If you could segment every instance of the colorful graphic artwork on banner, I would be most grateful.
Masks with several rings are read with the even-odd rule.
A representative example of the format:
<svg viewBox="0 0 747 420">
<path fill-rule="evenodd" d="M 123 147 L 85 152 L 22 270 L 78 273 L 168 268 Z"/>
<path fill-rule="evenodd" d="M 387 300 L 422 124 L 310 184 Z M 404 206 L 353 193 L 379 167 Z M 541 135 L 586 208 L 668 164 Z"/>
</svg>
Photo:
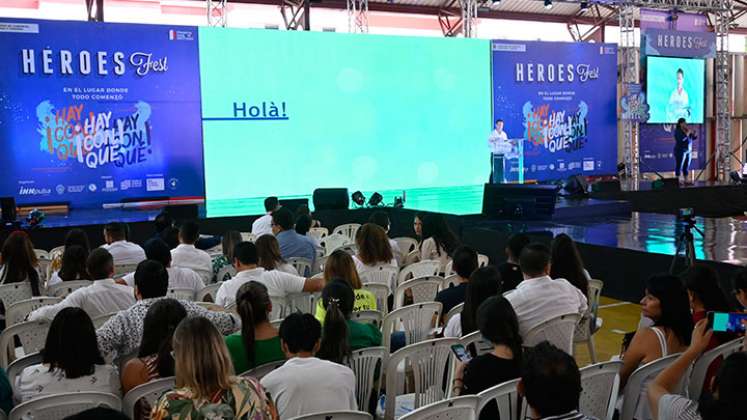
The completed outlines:
<svg viewBox="0 0 747 420">
<path fill-rule="evenodd" d="M 0 72 L 0 137 L 6 150 L 0 160 L 4 175 L 0 181 L 0 196 L 14 195 L 20 204 L 68 202 L 77 207 L 115 203 L 128 198 L 164 197 L 179 198 L 204 196 L 197 30 L 189 27 L 0 19 L 0 53 L 5 59 Z"/>
<path fill-rule="evenodd" d="M 492 41 L 493 75 L 493 120 L 504 119 L 504 129 L 509 139 L 523 139 L 525 179 L 548 180 L 565 178 L 573 174 L 594 175 L 615 174 L 617 165 L 616 68 L 617 46 L 611 44 L 563 43 L 504 41 Z M 507 176 L 510 181 L 518 178 L 518 161 L 512 161 Z"/>
</svg>

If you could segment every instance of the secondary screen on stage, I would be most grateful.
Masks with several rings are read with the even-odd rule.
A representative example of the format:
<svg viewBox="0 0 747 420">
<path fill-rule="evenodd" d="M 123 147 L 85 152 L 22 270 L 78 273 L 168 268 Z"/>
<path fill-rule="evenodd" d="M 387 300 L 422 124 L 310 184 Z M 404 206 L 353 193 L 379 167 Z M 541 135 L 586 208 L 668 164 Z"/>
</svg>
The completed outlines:
<svg viewBox="0 0 747 420">
<path fill-rule="evenodd" d="M 650 116 L 649 123 L 676 123 L 679 118 L 685 118 L 688 123 L 701 124 L 704 119 L 704 104 L 705 62 L 701 59 L 694 59 L 648 56 L 647 61 L 647 98 L 650 109 Z"/>
<path fill-rule="evenodd" d="M 426 204 L 418 208 L 460 212 L 460 208 L 445 208 L 441 206 L 467 189 L 461 187 L 480 185 L 487 181 L 490 169 L 487 139 L 491 129 L 489 41 L 469 39 L 447 39 L 209 28 L 200 28 L 200 65 L 207 201 L 209 214 L 262 213 L 261 200 L 268 195 L 305 196 L 320 187 L 348 187 L 350 191 L 381 192 L 387 201 L 407 190 L 407 207 L 413 207 L 414 195 L 440 194 L 444 199 L 437 209 Z"/>
</svg>

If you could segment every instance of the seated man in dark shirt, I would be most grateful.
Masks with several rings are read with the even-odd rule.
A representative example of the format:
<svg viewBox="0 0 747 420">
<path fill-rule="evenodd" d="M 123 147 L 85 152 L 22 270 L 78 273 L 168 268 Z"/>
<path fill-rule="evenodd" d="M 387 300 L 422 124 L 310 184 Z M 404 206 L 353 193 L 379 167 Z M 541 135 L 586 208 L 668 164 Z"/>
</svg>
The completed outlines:
<svg viewBox="0 0 747 420">
<path fill-rule="evenodd" d="M 523 279 L 522 273 L 518 263 L 520 254 L 524 247 L 530 243 L 530 239 L 527 234 L 515 234 L 510 237 L 505 250 L 508 260 L 498 267 L 503 284 L 502 293 L 516 288 Z"/>
<path fill-rule="evenodd" d="M 465 246 L 461 246 L 455 250 L 452 256 L 453 264 L 452 266 L 458 278 L 457 285 L 448 288 L 443 290 L 437 294 L 435 301 L 442 303 L 441 321 L 449 311 L 454 307 L 464 302 L 468 280 L 471 275 L 478 267 L 478 263 L 477 252 L 472 248 Z"/>
</svg>

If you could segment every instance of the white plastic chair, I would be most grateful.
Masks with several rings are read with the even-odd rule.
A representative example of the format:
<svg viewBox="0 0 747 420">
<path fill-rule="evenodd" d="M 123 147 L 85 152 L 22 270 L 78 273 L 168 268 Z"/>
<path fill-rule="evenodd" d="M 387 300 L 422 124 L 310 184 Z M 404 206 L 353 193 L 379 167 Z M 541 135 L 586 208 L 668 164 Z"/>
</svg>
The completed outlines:
<svg viewBox="0 0 747 420">
<path fill-rule="evenodd" d="M 46 320 L 30 321 L 20 323 L 7 327 L 0 335 L 0 367 L 7 368 L 10 362 L 16 358 L 14 337 L 18 337 L 25 355 L 40 351 L 45 346 L 46 337 L 50 322 Z"/>
<path fill-rule="evenodd" d="M 290 418 L 287 420 L 371 420 L 373 417 L 368 413 L 360 411 L 336 411 L 334 412 L 330 412 L 314 413 Z"/>
<path fill-rule="evenodd" d="M 325 250 L 325 255 L 329 255 L 338 248 L 348 245 L 352 244 L 352 241 L 346 236 L 339 234 L 331 234 L 322 239 L 321 244 Z"/>
<path fill-rule="evenodd" d="M 306 258 L 298 257 L 292 257 L 286 261 L 293 266 L 296 270 L 299 275 L 305 277 L 311 273 L 312 265 L 312 261 Z"/>
<path fill-rule="evenodd" d="M 403 256 L 407 256 L 408 254 L 416 249 L 418 244 L 417 240 L 409 237 L 398 237 L 393 239 L 397 244 Z"/>
<path fill-rule="evenodd" d="M 50 256 L 48 251 L 41 249 L 34 249 L 34 252 L 38 260 L 39 259 L 43 259 L 50 260 Z"/>
<path fill-rule="evenodd" d="M 448 325 L 449 321 L 457 314 L 461 314 L 462 311 L 464 306 L 464 303 L 460 303 L 449 310 L 449 312 L 445 315 L 444 320 L 444 326 Z"/>
<path fill-rule="evenodd" d="M 329 234 L 329 232 L 327 228 L 323 227 L 311 227 L 308 233 L 308 236 L 314 238 L 319 242 Z"/>
<path fill-rule="evenodd" d="M 351 320 L 362 323 L 372 324 L 373 325 L 380 329 L 382 327 L 383 317 L 384 316 L 381 311 L 375 310 L 366 310 L 364 311 L 359 311 L 351 313 Z"/>
<path fill-rule="evenodd" d="M 52 260 L 47 258 L 40 258 L 37 260 L 38 268 L 38 272 L 40 276 L 40 283 L 45 285 L 51 274 Z"/>
<path fill-rule="evenodd" d="M 620 411 L 619 420 L 632 420 L 635 413 L 643 384 L 648 380 L 653 378 L 675 361 L 681 355 L 677 353 L 656 360 L 641 366 L 632 373 L 628 380 L 624 390 L 623 405 Z M 684 395 L 684 389 L 685 375 L 673 394 Z M 647 398 L 640 402 L 648 405 Z"/>
<path fill-rule="evenodd" d="M 451 346 L 458 343 L 458 339 L 448 338 L 443 338 L 423 341 L 403 347 L 388 357 L 386 371 L 386 388 L 385 419 L 394 419 L 395 407 L 402 404 L 397 403 L 397 390 L 404 389 L 410 389 L 414 392 L 413 409 L 417 409 L 426 405 L 443 400 L 445 396 L 442 386 L 448 363 L 452 357 Z M 408 376 L 399 370 L 400 365 L 404 365 L 412 371 L 413 383 L 408 387 L 402 386 Z"/>
<path fill-rule="evenodd" d="M 378 310 L 385 316 L 388 312 L 388 297 L 390 294 L 390 289 L 388 285 L 377 283 L 364 283 L 363 286 L 364 289 L 369 291 L 375 296 Z"/>
<path fill-rule="evenodd" d="M 478 418 L 476 412 L 480 399 L 474 395 L 456 397 L 430 404 L 400 417 L 400 420 L 474 420 Z"/>
<path fill-rule="evenodd" d="M 9 420 L 59 420 L 86 410 L 91 408 L 100 407 L 107 407 L 120 412 L 122 406 L 120 398 L 112 394 L 97 392 L 71 392 L 41 397 L 40 397 L 16 406 L 10 413 Z"/>
<path fill-rule="evenodd" d="M 35 310 L 41 307 L 55 304 L 61 301 L 61 298 L 51 297 L 32 297 L 34 298 L 19 301 L 6 308 L 6 325 L 9 326 L 25 321 L 28 315 Z"/>
<path fill-rule="evenodd" d="M 315 300 L 311 293 L 300 292 L 302 293 L 293 293 L 286 295 L 284 309 L 282 316 L 285 317 L 294 312 L 297 311 L 304 313 L 314 314 L 315 310 L 314 306 Z"/>
<path fill-rule="evenodd" d="M 384 284 L 392 290 L 396 287 L 396 281 L 399 269 L 388 264 L 382 264 L 371 267 L 367 267 L 359 272 L 360 279 L 363 284 L 372 283 Z"/>
<path fill-rule="evenodd" d="M 405 335 L 405 344 L 410 345 L 427 339 L 433 328 L 433 318 L 439 319 L 443 305 L 437 301 L 417 304 L 409 305 L 391 312 L 384 317 L 382 328 L 383 346 L 389 350 L 391 342 L 391 334 L 395 331 L 404 331 Z"/>
<path fill-rule="evenodd" d="M 64 298 L 75 290 L 92 285 L 94 282 L 87 280 L 76 280 L 74 281 L 64 281 L 53 285 L 48 287 L 46 293 L 49 296 Z"/>
<path fill-rule="evenodd" d="M 579 411 L 588 416 L 597 418 L 601 420 L 612 420 L 618 395 L 620 381 L 619 372 L 623 365 L 623 361 L 611 361 L 602 363 L 590 365 L 580 370 L 581 378 L 582 391 L 579 402 Z"/>
<path fill-rule="evenodd" d="M 543 341 L 548 341 L 556 347 L 573 356 L 573 349 L 574 331 L 581 317 L 579 313 L 573 313 L 559 316 L 545 321 L 529 330 L 527 333 L 523 343 L 524 347 L 532 347 Z"/>
<path fill-rule="evenodd" d="M 458 285 L 459 282 L 458 277 L 456 274 L 451 274 L 453 275 L 449 275 L 442 280 L 442 285 L 441 289 L 443 290 Z"/>
<path fill-rule="evenodd" d="M 251 242 L 255 242 L 256 238 L 256 237 L 253 233 L 249 232 L 240 232 L 240 233 L 242 240 L 242 241 Z"/>
<path fill-rule="evenodd" d="M 454 270 L 453 269 L 453 261 L 451 260 L 449 260 L 446 265 L 444 271 L 445 276 L 451 276 L 456 275 Z"/>
<path fill-rule="evenodd" d="M 600 297 L 603 286 L 603 282 L 598 280 L 590 280 L 588 287 L 589 310 L 581 319 L 574 332 L 574 344 L 581 343 L 586 343 L 592 363 L 597 363 L 597 360 L 593 336 L 601 327 L 601 318 L 597 317 Z"/>
<path fill-rule="evenodd" d="M 59 246 L 54 248 L 49 251 L 49 259 L 54 261 L 55 260 L 61 258 L 64 253 L 65 246 L 63 245 L 64 246 Z"/>
<path fill-rule="evenodd" d="M 483 254 L 478 254 L 478 267 L 484 267 L 488 265 L 489 263 L 489 257 Z"/>
<path fill-rule="evenodd" d="M 347 224 L 339 225 L 333 229 L 332 235 L 338 234 L 342 235 L 346 237 L 353 243 L 355 242 L 357 232 L 361 226 L 361 224 L 355 223 L 349 223 Z"/>
<path fill-rule="evenodd" d="M 0 285 L 0 300 L 5 308 L 9 308 L 13 304 L 20 301 L 30 299 L 32 298 L 32 291 L 30 282 L 26 281 L 22 282 L 19 282 Z"/>
<path fill-rule="evenodd" d="M 6 371 L 10 384 L 13 389 L 15 395 L 17 395 L 16 383 L 16 379 L 25 368 L 42 363 L 43 358 L 40 352 L 36 352 L 24 356 L 15 360 L 9 364 Z"/>
<path fill-rule="evenodd" d="M 211 284 L 201 289 L 195 296 L 195 300 L 199 302 L 206 302 L 206 298 L 209 296 L 214 301 L 218 290 L 222 284 L 222 282 L 216 282 L 218 283 Z"/>
<path fill-rule="evenodd" d="M 271 321 L 284 318 L 286 309 L 286 299 L 283 297 L 269 296 L 272 305 L 272 309 L 269 315 L 269 320 Z M 236 307 L 236 302 L 227 308 L 230 310 L 232 306 Z"/>
<path fill-rule="evenodd" d="M 263 364 L 247 371 L 241 374 L 240 376 L 248 377 L 252 377 L 259 381 L 266 375 L 284 364 L 285 360 L 280 360 Z"/>
<path fill-rule="evenodd" d="M 425 260 L 411 264 L 403 268 L 398 275 L 398 284 L 400 284 L 407 280 L 414 278 L 430 276 L 438 276 L 440 269 L 440 262 L 435 260 Z"/>
<path fill-rule="evenodd" d="M 136 271 L 137 265 L 138 264 L 115 264 L 114 267 L 114 273 L 115 275 L 119 275 L 131 273 Z"/>
<path fill-rule="evenodd" d="M 195 296 L 194 289 L 192 288 L 169 288 L 167 291 L 167 296 L 175 299 L 182 300 L 193 301 Z"/>
<path fill-rule="evenodd" d="M 484 339 L 480 331 L 476 331 L 461 337 L 459 340 L 463 347 L 474 357 L 489 353 L 494 350 L 494 345 L 489 341 Z M 447 384 L 447 397 L 450 398 L 454 397 L 454 382 L 453 380 L 456 376 L 457 364 L 455 363 L 451 365 L 450 375 Z"/>
<path fill-rule="evenodd" d="M 708 370 L 713 361 L 719 357 L 727 358 L 731 354 L 743 351 L 744 339 L 745 338 L 741 337 L 721 345 L 706 352 L 698 358 L 693 367 L 692 373 L 689 380 L 688 391 L 689 398 L 695 401 L 699 400 L 703 389 L 706 376 Z"/>
<path fill-rule="evenodd" d="M 232 278 L 236 275 L 236 268 L 231 265 L 224 265 L 217 273 L 215 279 L 218 284 L 224 281 L 226 281 Z"/>
<path fill-rule="evenodd" d="M 135 387 L 128 392 L 124 397 L 122 403 L 124 413 L 131 419 L 135 419 L 135 410 L 137 402 L 144 399 L 151 408 L 164 392 L 171 390 L 175 387 L 175 377 L 168 377 L 150 381 Z"/>
<path fill-rule="evenodd" d="M 493 386 L 477 394 L 479 401 L 477 412 L 478 416 L 490 402 L 495 401 L 497 405 L 499 415 L 501 419 L 511 419 L 524 418 L 523 414 L 526 409 L 518 394 L 517 387 L 520 379 L 516 379 Z"/>
<path fill-rule="evenodd" d="M 436 296 L 442 285 L 442 278 L 437 276 L 430 276 L 411 279 L 399 284 L 396 289 L 394 295 L 394 310 L 404 306 L 405 294 L 407 290 L 410 290 L 413 299 L 413 303 L 418 304 L 416 303 L 430 302 L 434 301 Z"/>
<path fill-rule="evenodd" d="M 376 381 L 375 374 L 378 366 L 379 377 L 383 369 L 383 364 L 389 352 L 387 348 L 381 346 L 379 347 L 371 347 L 352 351 L 351 357 L 348 364 L 355 374 L 356 382 L 356 397 L 358 408 L 361 409 L 368 407 L 372 394 L 378 396 L 381 386 L 381 381 L 378 382 L 378 386 L 374 388 Z"/>
<path fill-rule="evenodd" d="M 99 315 L 91 319 L 95 329 L 97 329 L 104 325 L 111 317 L 115 316 L 118 312 L 110 312 L 108 313 Z"/>
</svg>

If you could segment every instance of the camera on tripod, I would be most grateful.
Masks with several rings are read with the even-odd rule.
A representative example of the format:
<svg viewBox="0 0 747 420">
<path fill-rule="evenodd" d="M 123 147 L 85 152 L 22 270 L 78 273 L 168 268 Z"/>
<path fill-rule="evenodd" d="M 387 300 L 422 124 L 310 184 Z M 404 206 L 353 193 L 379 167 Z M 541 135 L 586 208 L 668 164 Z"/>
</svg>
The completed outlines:
<svg viewBox="0 0 747 420">
<path fill-rule="evenodd" d="M 692 208 L 682 208 L 678 210 L 677 216 L 679 221 L 689 226 L 695 226 L 696 223 L 694 209 Z"/>
<path fill-rule="evenodd" d="M 675 232 L 679 232 L 676 237 L 676 249 L 670 267 L 670 274 L 675 274 L 675 270 L 680 253 L 684 251 L 684 258 L 686 267 L 691 267 L 695 265 L 696 257 L 693 230 L 704 236 L 702 231 L 696 225 L 695 213 L 693 208 L 680 208 L 677 214 L 677 224 Z"/>
</svg>

